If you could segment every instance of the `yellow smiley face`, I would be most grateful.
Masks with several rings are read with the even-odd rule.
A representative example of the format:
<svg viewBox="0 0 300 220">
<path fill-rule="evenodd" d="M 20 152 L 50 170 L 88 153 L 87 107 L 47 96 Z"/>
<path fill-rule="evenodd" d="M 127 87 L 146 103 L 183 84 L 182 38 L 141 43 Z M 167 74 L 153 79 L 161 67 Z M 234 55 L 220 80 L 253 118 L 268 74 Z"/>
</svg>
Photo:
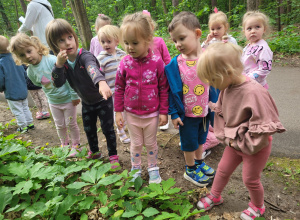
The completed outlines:
<svg viewBox="0 0 300 220">
<path fill-rule="evenodd" d="M 194 94 L 198 95 L 198 96 L 202 95 L 205 91 L 205 87 L 202 85 L 198 85 L 194 87 Z"/>
<path fill-rule="evenodd" d="M 201 106 L 196 105 L 196 106 L 193 107 L 192 111 L 194 115 L 198 116 L 202 114 L 203 110 Z"/>
<path fill-rule="evenodd" d="M 196 65 L 196 61 L 186 61 L 186 65 L 190 67 L 192 67 Z"/>
<path fill-rule="evenodd" d="M 184 84 L 183 85 L 183 94 L 187 94 L 189 92 L 189 88 L 188 85 Z"/>
</svg>

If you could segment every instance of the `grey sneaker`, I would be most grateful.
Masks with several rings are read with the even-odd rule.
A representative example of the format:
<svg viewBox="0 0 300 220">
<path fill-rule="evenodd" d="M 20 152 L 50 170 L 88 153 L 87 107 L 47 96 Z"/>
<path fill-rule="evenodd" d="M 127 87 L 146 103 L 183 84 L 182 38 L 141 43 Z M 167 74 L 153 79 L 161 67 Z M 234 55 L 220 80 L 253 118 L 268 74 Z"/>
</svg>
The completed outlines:
<svg viewBox="0 0 300 220">
<path fill-rule="evenodd" d="M 149 178 L 149 184 L 152 183 L 157 183 L 157 184 L 161 182 L 162 180 L 159 173 L 159 167 L 151 167 L 153 168 L 148 168 Z"/>
</svg>

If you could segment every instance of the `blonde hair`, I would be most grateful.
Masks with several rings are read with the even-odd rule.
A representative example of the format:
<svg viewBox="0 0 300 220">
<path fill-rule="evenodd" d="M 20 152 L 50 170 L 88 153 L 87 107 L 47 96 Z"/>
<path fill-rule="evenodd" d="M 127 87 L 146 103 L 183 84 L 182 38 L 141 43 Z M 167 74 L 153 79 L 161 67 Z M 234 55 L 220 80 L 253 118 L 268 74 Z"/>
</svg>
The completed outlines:
<svg viewBox="0 0 300 220">
<path fill-rule="evenodd" d="M 120 37 L 120 34 L 121 32 L 119 27 L 112 25 L 107 25 L 103 26 L 103 27 L 99 29 L 98 33 L 97 34 L 99 42 L 100 40 L 100 36 L 103 35 L 107 37 L 109 39 L 113 39 L 119 41 Z"/>
<path fill-rule="evenodd" d="M 8 52 L 9 40 L 7 38 L 1 35 L 0 36 L 0 51 L 1 55 L 3 53 L 8 53 L 9 51 Z"/>
<path fill-rule="evenodd" d="M 196 29 L 201 29 L 201 27 L 198 19 L 194 13 L 188 11 L 185 11 L 181 12 L 173 18 L 171 22 L 168 27 L 168 31 L 169 33 L 173 31 L 180 23 L 188 29 L 192 31 L 193 31 Z"/>
<path fill-rule="evenodd" d="M 23 33 L 18 33 L 17 35 L 11 38 L 9 49 L 13 55 L 14 60 L 17 65 L 21 65 L 22 63 L 27 64 L 29 64 L 21 61 L 18 54 L 18 49 L 23 48 L 29 47 L 31 46 L 37 49 L 38 53 L 45 56 L 49 54 L 49 50 L 46 46 L 42 44 L 38 37 L 34 36 L 29 37 L 29 36 Z"/>
<path fill-rule="evenodd" d="M 65 34 L 69 34 L 73 35 L 74 38 L 76 43 L 77 49 L 78 47 L 78 38 L 73 28 L 72 27 L 66 20 L 62 19 L 54 19 L 47 24 L 45 33 L 46 35 L 46 39 L 49 46 L 56 56 L 59 53 L 60 49 L 57 44 L 59 39 Z"/>
<path fill-rule="evenodd" d="M 270 32 L 270 30 L 269 17 L 263 13 L 259 11 L 248 11 L 248 12 L 244 14 L 242 22 L 243 30 L 244 33 L 245 29 L 245 25 L 248 19 L 254 17 L 262 23 L 265 29 L 265 31 L 263 35 L 265 38 Z"/>
<path fill-rule="evenodd" d="M 103 14 L 98 14 L 98 15 L 95 22 L 95 30 L 98 31 L 99 31 L 101 23 L 101 21 L 105 23 L 105 25 L 110 25 L 111 23 L 111 18 Z"/>
<path fill-rule="evenodd" d="M 153 31 L 155 30 L 157 26 L 156 22 L 152 19 L 150 12 L 146 11 L 148 10 L 143 10 L 142 13 L 146 15 L 148 18 L 148 22 L 151 24 Z"/>
<path fill-rule="evenodd" d="M 208 21 L 209 28 L 215 23 L 220 23 L 224 25 L 225 27 L 225 35 L 226 33 L 229 29 L 229 25 L 227 17 L 225 13 L 221 11 L 216 12 L 218 13 L 214 13 L 210 14 L 209 19 L 209 23 Z"/>
<path fill-rule="evenodd" d="M 149 20 L 149 16 L 144 14 L 141 12 L 136 12 L 136 13 L 125 16 L 122 22 L 121 27 L 121 39 L 122 39 L 121 43 L 124 47 L 124 40 L 123 42 L 124 35 L 128 32 L 129 28 L 133 28 L 133 30 L 135 33 L 135 35 L 141 37 L 144 41 L 145 39 L 146 43 L 150 45 L 153 39 L 154 31 L 152 27 L 151 17 Z"/>
<path fill-rule="evenodd" d="M 222 83 L 225 77 L 232 77 L 232 79 L 239 77 L 242 73 L 244 67 L 241 61 L 242 49 L 240 46 L 230 43 L 218 42 L 208 46 L 207 48 L 200 57 L 198 61 L 197 68 L 197 73 L 200 80 L 204 82 L 208 82 L 210 86 L 215 86 L 215 80 L 219 78 Z"/>
</svg>

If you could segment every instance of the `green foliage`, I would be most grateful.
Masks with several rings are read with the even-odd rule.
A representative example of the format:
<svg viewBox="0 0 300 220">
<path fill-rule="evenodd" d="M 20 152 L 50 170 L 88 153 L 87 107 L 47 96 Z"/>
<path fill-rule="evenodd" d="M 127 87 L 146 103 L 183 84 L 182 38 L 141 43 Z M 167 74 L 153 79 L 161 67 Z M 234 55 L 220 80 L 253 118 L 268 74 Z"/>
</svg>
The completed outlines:
<svg viewBox="0 0 300 220">
<path fill-rule="evenodd" d="M 111 169 L 111 164 L 96 160 L 88 161 L 84 156 L 87 152 L 80 153 L 78 160 L 73 160 L 67 159 L 70 152 L 67 148 L 42 149 L 38 147 L 32 147 L 30 142 L 18 140 L 16 135 L 3 136 L 1 131 L 0 142 L 0 156 L 1 160 L 0 167 L 0 219 L 3 219 L 9 212 L 17 212 L 22 215 L 22 219 L 69 219 L 73 218 L 88 219 L 87 212 L 93 209 L 98 209 L 104 219 L 186 219 L 199 213 L 202 212 L 194 208 L 194 205 L 190 203 L 187 195 L 192 192 L 181 192 L 181 188 L 174 188 L 175 183 L 174 179 L 169 179 L 159 184 L 146 185 L 140 177 L 131 183 L 132 176 L 136 171 L 129 172 L 125 169 L 122 173 L 116 174 Z M 6 128 L 4 126 L 0 126 L 2 130 Z"/>
</svg>

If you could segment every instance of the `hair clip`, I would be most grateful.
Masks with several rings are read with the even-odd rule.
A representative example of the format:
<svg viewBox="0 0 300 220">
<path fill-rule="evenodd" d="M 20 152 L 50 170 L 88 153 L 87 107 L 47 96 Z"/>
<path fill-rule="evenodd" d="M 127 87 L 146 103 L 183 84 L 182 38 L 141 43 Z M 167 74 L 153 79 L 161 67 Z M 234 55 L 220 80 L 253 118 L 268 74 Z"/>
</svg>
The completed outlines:
<svg viewBox="0 0 300 220">
<path fill-rule="evenodd" d="M 100 17 L 105 15 L 103 14 L 98 14 L 99 17 L 100 15 Z"/>
<path fill-rule="evenodd" d="M 151 15 L 149 11 L 147 10 L 143 10 L 143 12 L 142 13 L 151 17 Z"/>
<path fill-rule="evenodd" d="M 218 10 L 216 6 L 214 9 L 215 14 L 216 13 L 218 13 Z"/>
<path fill-rule="evenodd" d="M 221 41 L 224 43 L 228 43 L 228 41 L 229 40 L 225 39 Z"/>
</svg>

